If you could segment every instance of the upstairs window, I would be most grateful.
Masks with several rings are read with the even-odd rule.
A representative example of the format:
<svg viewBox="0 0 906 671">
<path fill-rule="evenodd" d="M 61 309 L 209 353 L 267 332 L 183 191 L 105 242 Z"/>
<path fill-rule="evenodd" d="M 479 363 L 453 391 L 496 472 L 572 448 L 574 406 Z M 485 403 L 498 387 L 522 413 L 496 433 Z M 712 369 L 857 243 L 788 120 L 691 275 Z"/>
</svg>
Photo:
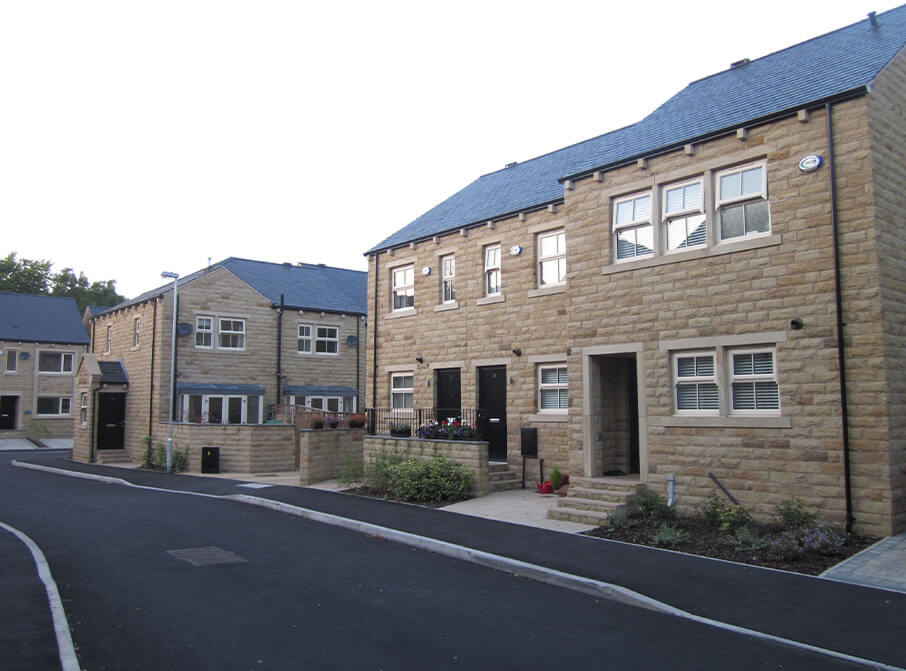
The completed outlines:
<svg viewBox="0 0 906 671">
<path fill-rule="evenodd" d="M 703 205 L 703 184 L 701 180 L 666 187 L 662 194 L 664 230 L 666 234 L 666 248 L 668 252 L 693 247 L 705 246 L 707 242 L 707 228 Z"/>
<path fill-rule="evenodd" d="M 221 318 L 219 321 L 219 348 L 224 349 L 244 349 L 245 341 L 245 319 L 227 319 Z"/>
<path fill-rule="evenodd" d="M 540 412 L 551 412 L 566 411 L 568 407 L 568 382 L 567 369 L 565 365 L 545 366 L 539 367 L 539 395 L 538 406 Z"/>
<path fill-rule="evenodd" d="M 300 353 L 304 353 L 308 354 L 312 352 L 312 326 L 307 324 L 298 324 L 297 351 Z"/>
<path fill-rule="evenodd" d="M 110 354 L 112 350 L 112 326 L 108 325 L 106 328 L 105 346 L 104 353 Z"/>
<path fill-rule="evenodd" d="M 13 373 L 17 371 L 18 351 L 16 350 L 6 350 L 6 372 Z"/>
<path fill-rule="evenodd" d="M 135 318 L 133 321 L 133 348 L 138 348 L 140 345 L 140 318 Z"/>
<path fill-rule="evenodd" d="M 195 341 L 195 346 L 199 348 L 211 348 L 213 345 L 213 317 L 200 316 L 196 318 Z"/>
<path fill-rule="evenodd" d="M 73 369 L 73 353 L 64 352 L 43 351 L 39 353 L 38 370 L 43 373 L 71 373 Z"/>
<path fill-rule="evenodd" d="M 324 326 L 318 325 L 316 331 L 316 353 L 321 354 L 338 354 L 338 327 L 330 326 Z"/>
<path fill-rule="evenodd" d="M 455 302 L 455 255 L 449 255 L 441 258 L 442 279 L 441 280 L 441 299 L 443 303 L 450 303 Z"/>
<path fill-rule="evenodd" d="M 539 286 L 563 285 L 566 281 L 566 253 L 565 234 L 563 230 L 538 235 L 538 280 Z"/>
<path fill-rule="evenodd" d="M 500 245 L 494 245 L 485 248 L 484 253 L 484 279 L 485 295 L 490 296 L 501 294 L 501 249 Z"/>
<path fill-rule="evenodd" d="M 414 307 L 414 266 L 410 265 L 392 270 L 392 311 L 401 310 Z"/>
<path fill-rule="evenodd" d="M 616 259 L 621 260 L 652 256 L 654 252 L 653 232 L 651 222 L 651 193 L 645 193 L 619 199 L 614 202 L 614 215 L 613 230 L 616 247 Z"/>
<path fill-rule="evenodd" d="M 675 396 L 676 410 L 680 412 L 703 412 L 715 415 L 719 409 L 719 397 L 717 379 L 715 369 L 715 355 L 711 353 L 697 353 L 689 354 L 683 353 L 675 355 L 674 362 Z"/>
<path fill-rule="evenodd" d="M 725 240 L 754 235 L 764 234 L 770 232 L 770 220 L 765 165 L 747 165 L 718 173 L 716 181 L 716 202 L 721 240 Z"/>
</svg>

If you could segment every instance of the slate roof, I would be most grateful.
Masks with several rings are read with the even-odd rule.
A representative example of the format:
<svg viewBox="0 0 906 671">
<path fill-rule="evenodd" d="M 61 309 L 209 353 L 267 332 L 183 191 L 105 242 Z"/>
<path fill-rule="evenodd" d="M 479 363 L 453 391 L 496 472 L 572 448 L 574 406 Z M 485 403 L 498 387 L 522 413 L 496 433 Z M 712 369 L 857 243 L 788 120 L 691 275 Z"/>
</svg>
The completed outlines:
<svg viewBox="0 0 906 671">
<path fill-rule="evenodd" d="M 75 299 L 68 297 L 21 294 L 0 291 L 0 340 L 46 343 L 89 345 L 89 338 L 81 319 Z"/>
<path fill-rule="evenodd" d="M 284 385 L 283 390 L 285 394 L 299 396 L 308 396 L 312 395 L 319 396 L 358 396 L 358 391 L 351 387 L 343 386 Z"/>
<path fill-rule="evenodd" d="M 101 372 L 101 382 L 111 384 L 129 384 L 128 375 L 122 363 L 118 361 L 97 361 Z"/>
<path fill-rule="evenodd" d="M 286 307 L 330 312 L 363 315 L 367 313 L 367 272 L 313 264 L 280 264 L 230 257 L 207 268 L 178 279 L 180 287 L 201 277 L 217 268 L 224 267 L 273 303 L 279 304 L 282 293 Z M 110 309 L 116 309 L 143 302 L 172 290 L 172 283 L 168 283 Z"/>
<path fill-rule="evenodd" d="M 807 105 L 865 92 L 866 88 L 906 42 L 906 5 L 854 24 L 694 82 L 665 102 L 640 122 L 480 177 L 365 253 L 369 253 L 563 200 L 563 188 L 559 180 L 609 167 L 762 120 L 794 111 Z"/>
</svg>

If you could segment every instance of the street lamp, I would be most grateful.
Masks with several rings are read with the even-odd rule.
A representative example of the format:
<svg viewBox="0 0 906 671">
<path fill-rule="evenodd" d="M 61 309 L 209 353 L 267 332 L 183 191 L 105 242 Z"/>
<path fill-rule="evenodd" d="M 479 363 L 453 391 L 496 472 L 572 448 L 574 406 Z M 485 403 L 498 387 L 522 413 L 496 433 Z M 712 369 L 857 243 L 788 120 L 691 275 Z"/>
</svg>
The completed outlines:
<svg viewBox="0 0 906 671">
<path fill-rule="evenodd" d="M 175 365 L 177 322 L 178 316 L 177 312 L 178 300 L 178 281 L 179 274 L 165 271 L 161 273 L 161 278 L 173 279 L 173 310 L 170 361 L 170 381 L 169 404 L 169 429 L 166 450 L 166 470 L 168 473 L 172 472 L 173 424 L 175 389 Z"/>
</svg>

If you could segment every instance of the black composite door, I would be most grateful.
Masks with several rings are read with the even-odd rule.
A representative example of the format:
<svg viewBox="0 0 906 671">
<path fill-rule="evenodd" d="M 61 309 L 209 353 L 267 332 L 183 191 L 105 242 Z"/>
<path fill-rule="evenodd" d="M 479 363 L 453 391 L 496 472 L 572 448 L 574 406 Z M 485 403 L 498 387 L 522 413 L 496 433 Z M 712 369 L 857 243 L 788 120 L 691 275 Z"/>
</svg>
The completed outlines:
<svg viewBox="0 0 906 671">
<path fill-rule="evenodd" d="M 484 426 L 485 438 L 489 443 L 489 459 L 493 461 L 507 461 L 506 393 L 506 366 L 489 366 L 478 368 L 479 398 L 479 409 L 484 412 Z"/>
<path fill-rule="evenodd" d="M 99 393 L 98 399 L 97 449 L 122 449 L 124 445 L 124 430 L 125 394 L 119 394 Z"/>
<path fill-rule="evenodd" d="M 2 396 L 0 399 L 0 430 L 14 430 L 16 426 L 17 406 L 18 396 Z"/>
<path fill-rule="evenodd" d="M 436 401 L 435 406 L 437 409 L 438 421 L 450 417 L 461 417 L 461 380 L 460 369 L 456 369 L 440 369 L 436 371 Z"/>
</svg>

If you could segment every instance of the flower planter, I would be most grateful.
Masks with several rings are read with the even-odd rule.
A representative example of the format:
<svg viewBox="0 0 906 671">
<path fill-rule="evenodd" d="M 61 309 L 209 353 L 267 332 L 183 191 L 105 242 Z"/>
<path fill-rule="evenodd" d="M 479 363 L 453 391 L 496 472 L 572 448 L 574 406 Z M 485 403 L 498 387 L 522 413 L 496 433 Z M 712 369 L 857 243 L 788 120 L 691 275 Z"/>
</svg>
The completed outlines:
<svg viewBox="0 0 906 671">
<path fill-rule="evenodd" d="M 406 438 L 411 437 L 411 429 L 401 430 L 403 429 L 392 429 L 389 434 L 393 437 L 404 437 Z"/>
</svg>

